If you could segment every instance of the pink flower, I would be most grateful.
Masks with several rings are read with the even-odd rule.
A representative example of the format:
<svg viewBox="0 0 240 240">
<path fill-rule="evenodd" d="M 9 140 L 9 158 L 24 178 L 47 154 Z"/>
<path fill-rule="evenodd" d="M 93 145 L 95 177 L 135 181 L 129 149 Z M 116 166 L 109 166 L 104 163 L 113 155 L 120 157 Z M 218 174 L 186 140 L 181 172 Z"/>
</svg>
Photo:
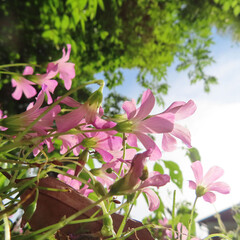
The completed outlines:
<svg viewBox="0 0 240 240">
<path fill-rule="evenodd" d="M 76 146 L 79 143 L 78 138 L 76 135 L 68 134 L 64 135 L 62 135 L 58 137 L 62 142 L 60 150 L 61 155 L 62 154 L 64 154 L 70 149 L 73 148 L 73 154 L 76 156 L 78 156 L 80 151 L 75 147 L 75 148 L 72 147 Z"/>
<path fill-rule="evenodd" d="M 123 108 L 127 115 L 128 120 L 118 123 L 115 129 L 120 132 L 129 133 L 127 141 L 129 145 L 137 147 L 137 138 L 139 139 L 146 149 L 152 148 L 152 154 L 149 160 L 156 160 L 160 158 L 162 154 L 160 150 L 153 140 L 146 134 L 151 133 L 167 133 L 173 131 L 174 114 L 170 112 L 163 113 L 158 115 L 148 117 L 148 116 L 153 108 L 155 103 L 155 99 L 150 89 L 144 92 L 142 98 L 141 102 L 141 106 L 136 110 L 136 105 L 134 100 L 124 102 Z"/>
<path fill-rule="evenodd" d="M 18 132 L 23 130 L 45 111 L 48 107 L 45 107 L 41 108 L 42 103 L 43 105 L 44 97 L 44 91 L 42 90 L 39 94 L 38 96 L 35 105 L 31 104 L 31 108 L 28 108 L 28 110 L 20 114 L 14 115 L 6 118 L 2 120 L 2 122 L 3 126 L 8 128 L 8 131 Z M 52 129 L 53 123 L 53 122 L 56 116 L 60 111 L 60 106 L 57 105 L 36 123 L 32 128 L 32 129 L 40 135 L 46 135 L 48 130 Z"/>
<path fill-rule="evenodd" d="M 177 228 L 177 235 L 175 232 L 175 239 L 180 240 L 187 240 L 188 236 L 188 231 L 186 227 L 181 223 L 178 223 Z M 200 240 L 199 238 L 193 237 L 195 238 L 191 238 L 190 240 Z"/>
<path fill-rule="evenodd" d="M 70 97 L 68 97 L 64 98 L 61 102 L 71 107 L 76 108 L 70 112 L 64 115 L 56 117 L 56 123 L 58 131 L 59 132 L 64 132 L 76 127 L 84 118 L 86 123 L 92 123 L 96 120 L 98 113 L 99 108 L 102 101 L 102 94 L 101 90 L 97 90 L 91 95 L 87 101 L 83 104 L 80 103 Z"/>
<path fill-rule="evenodd" d="M 129 194 L 139 190 L 145 192 L 147 196 L 149 204 L 149 210 L 152 211 L 156 210 L 159 206 L 160 202 L 159 198 L 153 190 L 148 188 L 150 186 L 154 186 L 158 188 L 165 185 L 170 181 L 170 177 L 165 174 L 161 174 L 158 172 L 154 172 L 150 173 L 149 178 L 145 168 L 146 158 L 150 157 L 152 150 L 148 149 L 147 151 L 138 154 L 133 158 L 130 170 L 128 172 L 125 176 L 113 184 L 110 188 L 110 194 L 117 195 Z"/>
<path fill-rule="evenodd" d="M 102 185 L 106 185 L 108 189 L 114 182 L 115 182 L 118 175 L 122 177 L 124 176 L 124 175 L 129 169 L 131 165 L 131 161 L 129 160 L 124 160 L 122 159 L 123 155 L 123 151 L 109 151 L 109 153 L 113 155 L 114 158 L 111 161 L 104 164 L 102 166 L 100 169 L 94 169 L 93 171 L 96 176 L 96 178 Z M 136 150 L 134 149 L 126 149 L 125 152 L 125 159 L 133 159 L 133 158 L 136 154 Z M 120 169 L 121 167 L 121 173 L 119 174 Z"/>
<path fill-rule="evenodd" d="M 11 82 L 13 87 L 16 87 L 15 91 L 12 93 L 12 97 L 17 100 L 19 100 L 22 96 L 23 92 L 26 97 L 26 98 L 30 98 L 36 95 L 37 93 L 35 89 L 32 85 L 34 85 L 36 84 L 28 80 L 23 77 L 15 77 L 15 79 L 12 79 Z M 26 66 L 23 72 L 23 75 L 32 75 L 33 73 L 33 68 L 29 66 Z"/>
<path fill-rule="evenodd" d="M 47 96 L 48 100 L 47 103 L 50 104 L 53 102 L 52 98 L 50 93 L 54 93 L 56 86 L 57 88 L 58 83 L 57 81 L 52 79 L 57 73 L 53 71 L 50 71 L 50 72 L 43 74 L 37 74 L 36 77 L 36 82 L 41 86 L 45 85 L 45 92 Z"/>
<path fill-rule="evenodd" d="M 85 148 L 92 148 L 96 150 L 102 157 L 105 162 L 109 162 L 113 159 L 113 155 L 109 152 L 113 151 L 117 151 L 121 150 L 122 146 L 122 138 L 117 136 L 112 136 L 104 132 L 86 132 L 83 134 L 87 137 L 85 138 L 84 139 L 83 135 L 78 135 L 79 139 L 79 143 L 81 143 L 81 146 Z"/>
<path fill-rule="evenodd" d="M 230 191 L 230 186 L 223 182 L 216 182 L 216 180 L 222 176 L 224 172 L 224 170 L 217 166 L 213 166 L 203 177 L 203 170 L 202 165 L 200 161 L 195 161 L 197 162 L 192 163 L 192 168 L 196 181 L 197 182 L 191 181 L 189 181 L 189 187 L 197 191 L 196 192 L 197 197 L 199 197 L 203 196 L 204 200 L 211 203 L 215 202 L 216 198 L 216 195 L 211 191 L 216 191 L 223 194 L 228 194 Z"/>
<path fill-rule="evenodd" d="M 75 65 L 76 64 L 67 62 L 69 60 L 71 49 L 71 45 L 69 44 L 67 44 L 67 54 L 64 47 L 62 51 L 63 53 L 62 58 L 54 62 L 49 63 L 47 67 L 47 72 L 49 73 L 50 71 L 59 72 L 60 74 L 59 78 L 60 77 L 63 81 L 64 79 L 64 85 L 67 90 L 69 90 L 70 89 L 72 84 L 72 80 L 75 76 L 75 71 L 74 67 Z"/>
<path fill-rule="evenodd" d="M 89 194 L 89 193 L 93 192 L 93 190 L 88 188 L 87 184 L 86 186 L 85 184 L 83 188 L 80 188 L 82 184 L 81 182 L 76 179 L 74 179 L 68 176 L 60 174 L 58 174 L 59 181 L 60 180 L 64 182 L 76 190 L 81 194 L 87 197 Z M 70 169 L 66 172 L 69 173 L 67 174 L 74 175 L 74 170 Z"/>
<path fill-rule="evenodd" d="M 191 147 L 191 136 L 189 131 L 185 128 L 178 124 L 174 122 L 174 126 L 172 131 L 168 133 L 163 133 L 162 147 L 164 151 L 171 151 L 175 150 L 176 146 L 177 143 L 175 138 L 174 137 L 181 139 L 188 147 Z M 181 120 L 186 118 L 190 116 L 196 111 L 196 107 L 195 103 L 191 100 L 186 103 L 184 102 L 176 102 L 172 103 L 168 109 L 163 112 L 164 113 L 173 113 L 174 115 L 174 120 Z"/>
</svg>

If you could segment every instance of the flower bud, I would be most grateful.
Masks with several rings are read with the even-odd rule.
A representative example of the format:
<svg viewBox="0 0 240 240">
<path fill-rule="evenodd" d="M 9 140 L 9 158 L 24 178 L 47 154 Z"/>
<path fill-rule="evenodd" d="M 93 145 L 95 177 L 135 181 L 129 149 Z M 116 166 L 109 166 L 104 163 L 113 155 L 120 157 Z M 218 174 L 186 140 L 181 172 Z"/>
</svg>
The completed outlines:
<svg viewBox="0 0 240 240">
<path fill-rule="evenodd" d="M 91 169 L 90 172 L 95 176 L 100 176 L 102 173 L 102 169 L 100 168 L 93 168 L 95 169 Z"/>
<path fill-rule="evenodd" d="M 79 174 L 82 170 L 84 166 L 87 162 L 89 158 L 89 154 L 88 149 L 85 149 L 80 155 L 78 159 L 78 163 L 82 165 L 80 166 L 81 165 L 77 165 L 75 171 L 74 175 L 76 176 L 79 175 Z"/>
<path fill-rule="evenodd" d="M 103 98 L 102 90 L 100 87 L 99 89 L 92 93 L 88 99 L 87 102 L 90 107 L 94 106 L 94 108 L 99 108 L 102 102 Z"/>
<path fill-rule="evenodd" d="M 103 218 L 103 226 L 101 230 L 101 234 L 105 237 L 109 237 L 115 234 L 113 227 L 113 223 L 112 219 L 110 215 L 106 216 L 108 217 Z"/>
<path fill-rule="evenodd" d="M 100 182 L 96 182 L 95 185 L 96 191 L 97 189 L 97 194 L 102 195 L 100 196 L 105 196 L 106 194 L 105 188 L 103 186 Z"/>
</svg>

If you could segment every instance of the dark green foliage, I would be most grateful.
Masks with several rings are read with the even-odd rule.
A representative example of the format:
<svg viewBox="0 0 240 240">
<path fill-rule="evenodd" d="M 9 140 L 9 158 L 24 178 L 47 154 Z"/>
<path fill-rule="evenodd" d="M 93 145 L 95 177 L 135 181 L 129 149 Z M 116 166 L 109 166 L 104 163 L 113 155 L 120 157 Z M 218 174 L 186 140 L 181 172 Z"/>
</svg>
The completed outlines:
<svg viewBox="0 0 240 240">
<path fill-rule="evenodd" d="M 175 59 L 179 63 L 177 69 L 182 70 L 190 68 L 189 76 L 191 83 L 203 80 L 205 91 L 209 91 L 211 84 L 216 84 L 215 76 L 208 76 L 205 72 L 204 68 L 214 62 L 209 49 L 210 45 L 213 44 L 211 30 L 214 26 L 221 32 L 230 31 L 236 40 L 240 39 L 239 20 L 240 4 L 235 0 L 215 0 L 211 1 L 205 0 L 184 0 L 176 1 L 156 0 L 152 1 L 142 0 L 104 0 L 67 0 L 63 1 L 51 0 L 31 0 L 21 1 L 17 0 L 7 1 L 2 0 L 0 4 L 0 64 L 23 62 L 37 63 L 46 66 L 47 62 L 57 60 L 61 55 L 62 47 L 68 43 L 72 45 L 71 61 L 76 64 L 76 78 L 73 82 L 73 86 L 77 86 L 82 82 L 93 78 L 96 73 L 101 72 L 105 73 L 107 87 L 111 89 L 123 82 L 122 68 L 128 69 L 137 68 L 139 72 L 137 78 L 138 83 L 146 88 L 151 88 L 156 96 L 159 104 L 163 103 L 163 95 L 168 93 L 168 85 L 166 79 L 167 70 Z M 9 86 L 2 91 L 5 99 L 10 98 L 12 88 Z M 0 81 L 0 89 L 4 81 L 9 83 L 10 77 L 2 75 Z M 20 72 L 24 69 L 16 69 Z M 0 101 L 3 104 L 3 97 Z M 61 88 L 56 90 L 61 92 Z"/>
</svg>

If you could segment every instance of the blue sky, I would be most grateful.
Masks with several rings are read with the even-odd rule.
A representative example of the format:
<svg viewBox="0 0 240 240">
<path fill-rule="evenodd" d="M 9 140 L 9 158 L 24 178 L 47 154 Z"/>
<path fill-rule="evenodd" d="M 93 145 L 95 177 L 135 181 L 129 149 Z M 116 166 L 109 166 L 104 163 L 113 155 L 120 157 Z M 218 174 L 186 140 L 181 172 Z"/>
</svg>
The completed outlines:
<svg viewBox="0 0 240 240">
<path fill-rule="evenodd" d="M 190 99 L 194 100 L 198 108 L 194 115 L 181 124 L 188 127 L 192 135 L 192 145 L 199 149 L 203 166 L 205 173 L 212 165 L 217 165 L 221 167 L 225 170 L 225 175 L 219 180 L 228 183 L 231 187 L 231 193 L 228 195 L 217 194 L 217 200 L 214 205 L 204 202 L 201 198 L 196 207 L 199 213 L 198 220 L 222 210 L 240 202 L 239 185 L 240 179 L 239 171 L 240 155 L 239 157 L 240 137 L 240 45 L 234 43 L 228 35 L 222 36 L 214 33 L 214 37 L 215 45 L 211 46 L 212 55 L 216 62 L 206 69 L 208 73 L 218 78 L 219 84 L 211 86 L 211 92 L 208 94 L 203 91 L 203 83 L 200 82 L 191 86 L 186 72 L 175 72 L 175 64 L 169 69 L 167 78 L 171 86 L 168 94 L 165 98 L 166 108 L 174 101 L 187 101 Z M 177 200 L 184 200 L 193 201 L 195 196 L 193 191 L 188 189 L 188 180 L 194 179 L 189 160 L 185 157 L 185 152 L 181 150 L 181 143 L 177 151 L 170 153 L 164 153 L 163 158 L 176 161 L 180 166 L 184 174 L 184 189 L 183 194 L 177 192 Z M 138 95 L 144 90 L 135 83 L 137 71 L 135 70 L 124 70 L 125 81 L 123 85 L 116 88 L 118 92 L 123 93 L 129 97 L 137 99 Z M 147 205 L 141 204 L 145 205 L 133 210 L 132 216 L 139 220 L 148 214 Z M 170 184 L 167 192 L 166 189 L 160 189 L 160 193 L 168 197 L 168 192 L 172 192 L 175 186 Z M 155 107 L 154 112 L 161 112 L 163 108 Z"/>
</svg>

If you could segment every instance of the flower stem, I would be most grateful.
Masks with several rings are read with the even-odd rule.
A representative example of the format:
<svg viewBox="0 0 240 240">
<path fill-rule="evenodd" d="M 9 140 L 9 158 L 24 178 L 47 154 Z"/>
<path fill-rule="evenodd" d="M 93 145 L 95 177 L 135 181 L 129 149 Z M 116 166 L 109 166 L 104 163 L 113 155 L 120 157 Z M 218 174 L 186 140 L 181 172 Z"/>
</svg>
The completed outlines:
<svg viewBox="0 0 240 240">
<path fill-rule="evenodd" d="M 192 209 L 189 221 L 188 230 L 188 236 L 187 240 L 190 240 L 191 235 L 191 231 L 192 225 L 193 217 L 195 210 L 198 197 L 196 196 Z"/>
<path fill-rule="evenodd" d="M 7 214 L 4 214 L 3 216 L 4 226 L 5 238 L 3 239 L 8 240 L 9 240 L 11 239 L 10 230 L 9 222 Z M 5 208 L 3 204 L 2 205 L 2 200 L 0 196 L 0 205 L 1 209 L 5 210 Z"/>
</svg>

